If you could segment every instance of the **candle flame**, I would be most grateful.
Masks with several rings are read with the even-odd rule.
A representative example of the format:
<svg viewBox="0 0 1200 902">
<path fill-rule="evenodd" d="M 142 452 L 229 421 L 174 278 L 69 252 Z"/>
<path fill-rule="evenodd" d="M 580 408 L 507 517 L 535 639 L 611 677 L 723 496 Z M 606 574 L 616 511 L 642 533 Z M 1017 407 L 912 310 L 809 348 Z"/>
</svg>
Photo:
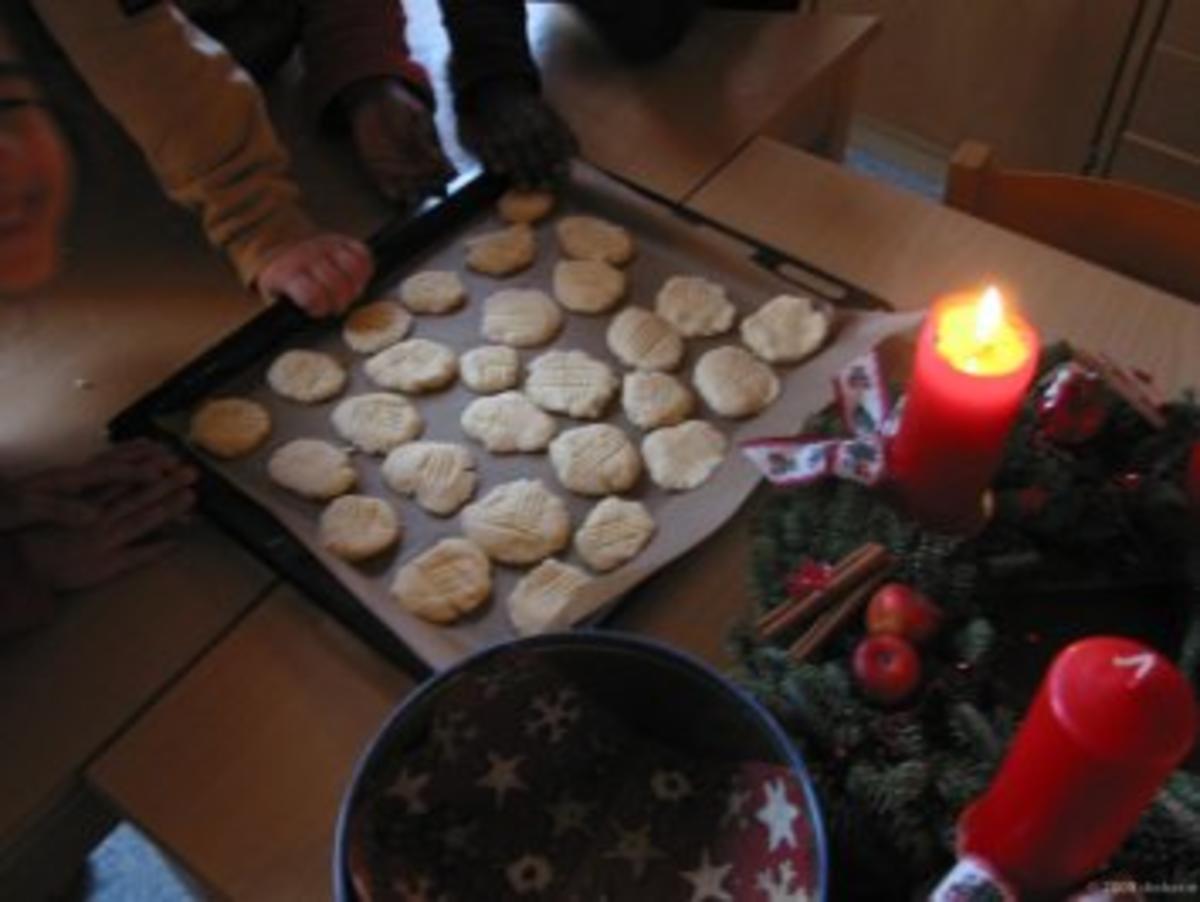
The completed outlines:
<svg viewBox="0 0 1200 902">
<path fill-rule="evenodd" d="M 996 286 L 988 286 L 981 297 L 979 302 L 975 327 L 975 338 L 981 344 L 988 344 L 994 341 L 1004 322 L 1004 308 L 1002 296 Z"/>
<path fill-rule="evenodd" d="M 939 354 L 956 369 L 970 375 L 993 376 L 1014 372 L 1037 350 L 1029 346 L 1006 309 L 1006 302 L 997 287 L 989 286 L 980 295 L 951 305 L 940 312 L 937 327 L 936 340 Z"/>
</svg>

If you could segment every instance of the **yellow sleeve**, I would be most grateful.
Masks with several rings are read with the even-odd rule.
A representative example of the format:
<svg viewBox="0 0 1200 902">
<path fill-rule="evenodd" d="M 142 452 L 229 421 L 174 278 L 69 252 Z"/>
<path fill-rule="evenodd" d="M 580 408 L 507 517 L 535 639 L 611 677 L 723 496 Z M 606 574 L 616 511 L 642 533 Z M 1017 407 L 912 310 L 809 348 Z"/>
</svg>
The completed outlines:
<svg viewBox="0 0 1200 902">
<path fill-rule="evenodd" d="M 120 0 L 33 0 L 33 6 L 96 96 L 139 145 L 168 195 L 175 201 L 198 212 L 210 241 L 227 252 L 242 279 L 250 285 L 269 257 L 283 245 L 314 235 L 317 231 L 298 203 L 298 190 L 288 174 L 288 157 L 275 136 L 259 89 L 221 46 L 186 21 L 170 2 L 144 3 L 142 12 L 126 13 Z"/>
</svg>

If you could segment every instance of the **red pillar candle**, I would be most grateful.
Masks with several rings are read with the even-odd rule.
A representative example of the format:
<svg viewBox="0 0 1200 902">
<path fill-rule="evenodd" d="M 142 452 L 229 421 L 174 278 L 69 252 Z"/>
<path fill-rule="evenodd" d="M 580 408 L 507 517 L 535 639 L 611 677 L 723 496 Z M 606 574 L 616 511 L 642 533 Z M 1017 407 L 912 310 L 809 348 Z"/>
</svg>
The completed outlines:
<svg viewBox="0 0 1200 902">
<path fill-rule="evenodd" d="M 1036 334 L 1026 321 L 1006 306 L 997 289 L 989 287 L 980 296 L 956 295 L 935 304 L 920 332 L 913 371 L 900 428 L 889 450 L 889 468 L 906 509 L 927 527 L 945 532 L 968 532 L 980 523 L 984 494 L 1002 459 L 1006 440 L 1036 370 L 1039 346 Z"/>
<path fill-rule="evenodd" d="M 1168 660 L 1131 639 L 1098 637 L 1075 642 L 1055 658 L 997 774 L 986 793 L 965 811 L 959 822 L 959 853 L 982 859 L 1022 897 L 1060 893 L 1090 876 L 1106 861 L 1130 831 L 1165 779 L 1189 751 L 1197 729 L 1196 701 L 1186 679 Z"/>
</svg>

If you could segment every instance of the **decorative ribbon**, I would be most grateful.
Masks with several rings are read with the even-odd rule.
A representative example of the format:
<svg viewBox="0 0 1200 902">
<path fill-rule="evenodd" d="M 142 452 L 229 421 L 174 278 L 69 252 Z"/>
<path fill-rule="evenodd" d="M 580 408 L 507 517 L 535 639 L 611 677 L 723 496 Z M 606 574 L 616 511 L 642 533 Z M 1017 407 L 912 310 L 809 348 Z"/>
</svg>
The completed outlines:
<svg viewBox="0 0 1200 902">
<path fill-rule="evenodd" d="M 748 440 L 741 444 L 742 451 L 771 483 L 782 486 L 806 485 L 829 476 L 848 479 L 870 486 L 878 484 L 886 475 L 886 445 L 898 429 L 904 401 L 892 405 L 877 354 L 873 351 L 852 361 L 834 380 L 836 400 L 842 421 L 851 437 L 840 439 L 809 435 Z"/>
</svg>

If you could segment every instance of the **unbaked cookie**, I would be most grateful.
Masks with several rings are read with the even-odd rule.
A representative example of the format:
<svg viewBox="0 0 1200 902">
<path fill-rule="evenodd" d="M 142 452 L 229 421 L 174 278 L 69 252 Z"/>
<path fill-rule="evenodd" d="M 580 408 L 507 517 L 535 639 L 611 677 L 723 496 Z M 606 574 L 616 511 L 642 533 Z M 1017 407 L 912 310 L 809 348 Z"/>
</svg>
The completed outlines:
<svg viewBox="0 0 1200 902">
<path fill-rule="evenodd" d="M 743 342 L 759 357 L 768 363 L 787 364 L 800 362 L 817 351 L 825 341 L 830 328 L 830 315 L 809 298 L 789 295 L 781 295 L 771 300 L 741 323 L 740 331 Z"/>
<path fill-rule="evenodd" d="M 459 444 L 424 441 L 409 443 L 390 452 L 385 460 L 381 471 L 383 479 L 390 488 L 403 495 L 414 496 L 419 506 L 435 515 L 446 516 L 455 512 L 472 497 L 476 488 L 477 478 L 474 460 L 469 450 Z"/>
<path fill-rule="evenodd" d="M 268 476 L 276 484 L 302 497 L 315 500 L 327 500 L 350 491 L 357 483 L 357 476 L 347 452 L 324 441 L 313 439 L 295 439 L 281 446 L 271 455 L 267 465 Z"/>
<path fill-rule="evenodd" d="M 568 257 L 576 259 L 596 260 L 620 266 L 629 262 L 635 254 L 634 243 L 628 231 L 622 227 L 595 217 L 578 215 L 562 217 L 556 225 L 556 232 L 562 252 Z"/>
<path fill-rule="evenodd" d="M 393 546 L 401 537 L 401 524 L 394 509 L 381 499 L 362 495 L 345 495 L 332 501 L 321 514 L 319 525 L 319 542 L 328 552 L 354 563 L 373 557 Z"/>
<path fill-rule="evenodd" d="M 467 296 L 466 288 L 458 274 L 452 271 L 429 270 L 416 273 L 404 279 L 400 286 L 400 297 L 406 307 L 415 314 L 446 314 L 458 309 L 465 303 Z"/>
<path fill-rule="evenodd" d="M 391 594 L 404 609 L 417 616 L 435 623 L 449 623 L 475 610 L 485 602 L 491 593 L 492 576 L 489 558 L 470 541 L 458 537 L 444 539 L 410 561 L 398 570 L 391 587 Z"/>
<path fill-rule="evenodd" d="M 647 544 L 655 532 L 656 524 L 644 505 L 638 502 L 609 496 L 599 502 L 589 513 L 575 535 L 574 548 L 592 569 L 602 572 L 610 571 L 634 558 Z"/>
<path fill-rule="evenodd" d="M 691 390 L 676 377 L 666 373 L 646 371 L 635 371 L 624 375 L 622 390 L 622 406 L 626 416 L 634 425 L 643 430 L 650 430 L 680 423 L 690 415 L 694 407 L 694 396 Z"/>
<path fill-rule="evenodd" d="M 627 288 L 627 279 L 624 272 L 602 261 L 592 260 L 565 260 L 557 263 L 553 275 L 553 289 L 555 297 L 561 305 L 572 312 L 592 314 L 605 312 L 616 306 L 625 295 Z"/>
<path fill-rule="evenodd" d="M 723 334 L 731 329 L 736 318 L 736 309 L 728 297 L 725 287 L 708 279 L 692 276 L 673 276 L 666 281 L 657 295 L 655 309 L 657 313 L 674 326 L 679 333 L 686 337 L 708 337 Z"/>
<path fill-rule="evenodd" d="M 646 436 L 642 444 L 642 454 L 651 479 L 662 488 L 674 491 L 683 491 L 693 489 L 705 482 L 723 461 L 727 447 L 727 441 L 723 434 L 709 423 L 697 420 L 691 420 L 676 426 L 659 429 Z"/>
<path fill-rule="evenodd" d="M 606 334 L 607 346 L 623 363 L 631 367 L 648 370 L 671 370 L 678 367 L 683 358 L 685 349 L 683 339 L 669 323 L 652 312 L 640 307 L 628 307 L 617 314 L 610 324 Z"/>
<path fill-rule="evenodd" d="M 482 498 L 462 509 L 461 521 L 465 535 L 498 562 L 519 565 L 536 563 L 565 547 L 570 537 L 570 520 L 566 505 L 559 497 L 548 491 L 539 480 L 525 479 L 499 485 Z"/>
<path fill-rule="evenodd" d="M 388 393 L 370 393 L 346 398 L 335 407 L 331 415 L 331 422 L 338 435 L 364 452 L 371 454 L 383 454 L 419 435 L 423 428 L 423 421 L 415 406 L 403 397 Z"/>
<path fill-rule="evenodd" d="M 369 358 L 364 365 L 364 370 L 369 379 L 382 388 L 413 393 L 421 393 L 437 390 L 453 382 L 457 375 L 457 360 L 452 350 L 443 344 L 430 340 L 417 338 L 401 342 Z"/>
<path fill-rule="evenodd" d="M 591 582 L 591 578 L 580 569 L 552 558 L 544 561 L 518 581 L 507 600 L 509 617 L 518 635 L 527 636 L 568 628 L 572 625 L 570 607 L 579 597 L 579 593 Z"/>
<path fill-rule="evenodd" d="M 642 464 L 638 452 L 622 430 L 609 424 L 594 424 L 565 431 L 552 441 L 549 448 L 549 456 L 559 481 L 568 489 L 578 494 L 593 496 L 624 492 L 635 484 L 642 471 Z"/>
<path fill-rule="evenodd" d="M 468 240 L 466 262 L 468 267 L 483 274 L 500 277 L 512 274 L 530 266 L 536 257 L 536 244 L 533 230 L 528 225 L 518 224 L 501 230 L 477 236 Z"/>
<path fill-rule="evenodd" d="M 534 452 L 544 450 L 557 431 L 556 421 L 519 392 L 509 391 L 496 396 L 481 398 L 471 402 L 462 414 L 460 424 L 465 434 L 483 444 L 486 449 L 494 453 Z"/>
<path fill-rule="evenodd" d="M 461 379 L 466 386 L 473 391 L 483 394 L 491 394 L 513 388 L 518 384 L 520 377 L 520 359 L 515 349 L 502 345 L 489 345 L 473 349 L 462 355 L 459 362 Z"/>
<path fill-rule="evenodd" d="M 533 347 L 547 343 L 556 336 L 563 324 L 563 315 L 560 307 L 544 292 L 534 289 L 507 289 L 496 292 L 485 300 L 482 324 L 482 334 L 487 340 L 514 347 Z"/>
<path fill-rule="evenodd" d="M 342 336 L 348 347 L 359 353 L 375 353 L 405 338 L 411 329 L 413 316 L 396 302 L 381 300 L 355 308 L 347 317 L 343 325 Z"/>
<path fill-rule="evenodd" d="M 547 411 L 565 414 L 575 418 L 592 419 L 600 417 L 616 393 L 619 383 L 608 365 L 582 351 L 550 351 L 534 359 L 530 364 L 524 387 L 525 392 L 529 399 Z"/>
<path fill-rule="evenodd" d="M 301 349 L 293 349 L 285 352 L 275 359 L 267 371 L 267 381 L 272 390 L 284 398 L 304 403 L 318 403 L 333 397 L 343 389 L 347 378 L 345 370 L 336 359 L 325 353 Z"/>
<path fill-rule="evenodd" d="M 773 370 L 744 349 L 736 346 L 723 346 L 706 352 L 698 361 L 693 372 L 694 384 L 707 405 L 719 415 L 738 418 L 754 415 L 773 403 L 780 393 L 780 382 Z"/>
<path fill-rule="evenodd" d="M 232 397 L 207 400 L 192 415 L 189 426 L 189 439 L 209 453 L 223 459 L 235 459 L 248 455 L 260 446 L 271 432 L 271 419 L 268 410 L 257 402 L 243 398 Z"/>
<path fill-rule="evenodd" d="M 531 224 L 541 220 L 551 213 L 556 203 L 555 195 L 550 191 L 534 189 L 529 190 L 513 188 L 501 195 L 497 204 L 497 211 L 501 218 L 510 223 L 518 223 Z"/>
</svg>

